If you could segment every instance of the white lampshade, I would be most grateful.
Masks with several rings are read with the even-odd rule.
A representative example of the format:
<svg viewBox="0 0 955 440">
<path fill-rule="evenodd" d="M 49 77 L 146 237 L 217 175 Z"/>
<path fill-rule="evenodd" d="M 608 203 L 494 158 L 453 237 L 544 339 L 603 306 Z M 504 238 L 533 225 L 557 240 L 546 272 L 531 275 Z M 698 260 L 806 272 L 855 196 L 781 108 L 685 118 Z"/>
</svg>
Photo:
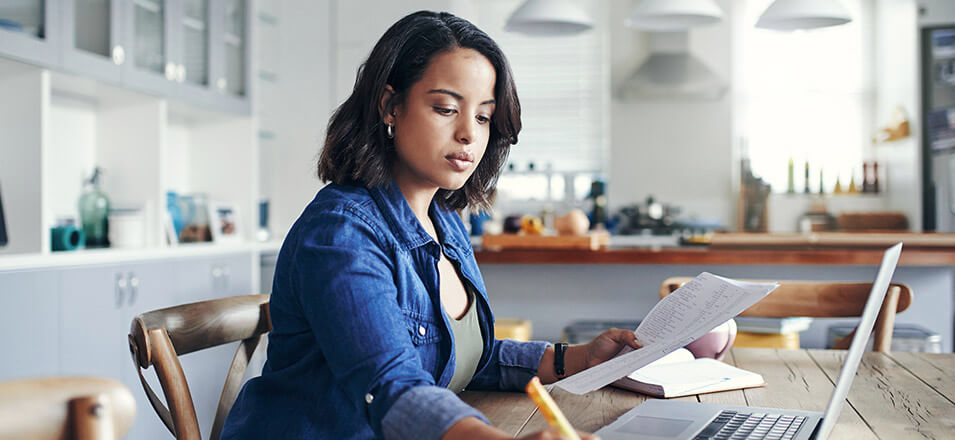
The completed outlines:
<svg viewBox="0 0 955 440">
<path fill-rule="evenodd" d="M 634 9 L 629 18 L 624 22 L 630 27 L 650 31 L 679 31 L 702 25 L 712 24 L 721 21 L 723 14 L 718 5 L 712 0 L 645 0 Z"/>
<path fill-rule="evenodd" d="M 787 31 L 825 27 L 845 24 L 852 20 L 844 6 L 837 0 L 775 0 L 763 13 L 756 22 L 756 27 L 776 30 Z"/>
<path fill-rule="evenodd" d="M 571 35 L 583 32 L 593 27 L 593 21 L 583 9 L 572 0 L 527 0 L 516 9 L 508 19 L 505 26 L 505 30 L 536 36 L 550 36 Z"/>
</svg>

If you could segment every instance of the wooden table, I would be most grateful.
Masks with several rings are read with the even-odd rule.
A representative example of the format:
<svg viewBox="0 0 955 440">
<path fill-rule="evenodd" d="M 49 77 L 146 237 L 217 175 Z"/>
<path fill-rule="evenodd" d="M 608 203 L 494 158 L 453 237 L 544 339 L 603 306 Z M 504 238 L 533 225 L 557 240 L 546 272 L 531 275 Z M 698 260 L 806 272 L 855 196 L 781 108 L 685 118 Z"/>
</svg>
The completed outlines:
<svg viewBox="0 0 955 440">
<path fill-rule="evenodd" d="M 898 352 L 888 354 L 867 352 L 864 356 L 848 397 L 849 405 L 844 406 L 830 439 L 955 439 L 955 354 L 902 353 Z M 824 411 L 838 375 L 846 352 L 835 350 L 784 350 L 736 348 L 723 361 L 762 374 L 767 383 L 766 387 L 699 395 L 677 399 L 686 401 Z M 580 397 L 558 389 L 552 389 L 552 395 L 575 428 L 592 433 L 650 397 L 610 387 Z M 526 395 L 514 392 L 468 392 L 461 393 L 461 398 L 483 412 L 492 424 L 516 436 L 524 435 L 546 428 L 546 422 Z"/>
</svg>

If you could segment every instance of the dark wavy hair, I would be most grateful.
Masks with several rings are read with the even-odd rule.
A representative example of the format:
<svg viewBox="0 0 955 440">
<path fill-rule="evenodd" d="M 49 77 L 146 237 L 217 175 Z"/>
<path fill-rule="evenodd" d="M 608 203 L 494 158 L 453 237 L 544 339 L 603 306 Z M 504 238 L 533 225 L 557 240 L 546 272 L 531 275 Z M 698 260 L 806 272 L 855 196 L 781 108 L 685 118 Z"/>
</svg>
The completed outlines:
<svg viewBox="0 0 955 440">
<path fill-rule="evenodd" d="M 342 184 L 362 184 L 368 186 L 379 186 L 390 182 L 391 170 L 396 157 L 393 140 L 386 137 L 380 105 L 388 84 L 396 91 L 385 107 L 385 111 L 401 103 L 410 89 L 421 77 L 435 55 L 459 48 L 468 48 L 479 52 L 489 60 L 496 72 L 494 96 L 497 106 L 491 118 L 489 141 L 484 156 L 467 182 L 458 190 L 439 189 L 435 199 L 441 207 L 458 210 L 470 205 L 479 209 L 489 209 L 489 200 L 512 145 L 517 143 L 521 128 L 520 105 L 510 67 L 501 49 L 488 35 L 466 20 L 445 12 L 418 11 L 404 17 L 390 27 L 376 44 L 365 63 L 359 68 L 354 88 L 350 96 L 335 112 L 329 121 L 324 147 L 318 160 L 317 175 L 321 180 Z"/>
</svg>

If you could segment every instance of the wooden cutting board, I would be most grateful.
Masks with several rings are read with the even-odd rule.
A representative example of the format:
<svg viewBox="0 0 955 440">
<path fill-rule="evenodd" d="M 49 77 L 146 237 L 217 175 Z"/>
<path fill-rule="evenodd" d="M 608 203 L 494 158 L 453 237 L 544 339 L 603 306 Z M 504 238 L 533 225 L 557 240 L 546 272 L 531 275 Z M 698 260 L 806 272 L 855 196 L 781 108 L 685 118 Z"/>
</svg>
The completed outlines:
<svg viewBox="0 0 955 440">
<path fill-rule="evenodd" d="M 570 235 L 536 235 L 514 234 L 485 234 L 482 238 L 481 247 L 487 249 L 573 249 L 596 250 L 607 247 L 609 243 L 609 231 L 593 231 L 585 235 L 576 236 Z"/>
</svg>

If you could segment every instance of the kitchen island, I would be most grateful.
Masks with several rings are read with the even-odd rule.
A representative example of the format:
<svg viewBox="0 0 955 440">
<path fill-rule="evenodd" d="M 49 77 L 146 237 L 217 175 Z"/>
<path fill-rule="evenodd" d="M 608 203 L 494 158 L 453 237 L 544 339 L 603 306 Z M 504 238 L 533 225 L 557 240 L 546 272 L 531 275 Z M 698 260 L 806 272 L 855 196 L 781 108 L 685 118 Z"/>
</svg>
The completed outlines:
<svg viewBox="0 0 955 440">
<path fill-rule="evenodd" d="M 712 246 L 646 247 L 618 247 L 611 239 L 611 247 L 603 250 L 486 250 L 476 247 L 475 255 L 484 276 L 495 316 L 531 319 L 535 338 L 555 341 L 561 339 L 561 330 L 573 320 L 639 320 L 657 302 L 660 283 L 670 276 L 693 276 L 705 271 L 732 278 L 869 282 L 873 280 L 886 243 L 897 239 L 906 243 L 893 281 L 910 285 L 914 293 L 912 307 L 898 315 L 897 323 L 916 324 L 942 335 L 943 351 L 952 351 L 955 310 L 955 246 L 952 234 L 850 234 L 849 238 L 859 237 L 856 242 L 844 242 L 846 234 L 817 236 L 814 244 L 805 236 L 771 236 L 767 234 L 748 234 L 743 241 L 755 238 L 759 243 L 725 242 Z M 846 320 L 817 320 L 801 337 L 803 347 L 820 348 L 825 347 L 827 326 Z"/>
</svg>

